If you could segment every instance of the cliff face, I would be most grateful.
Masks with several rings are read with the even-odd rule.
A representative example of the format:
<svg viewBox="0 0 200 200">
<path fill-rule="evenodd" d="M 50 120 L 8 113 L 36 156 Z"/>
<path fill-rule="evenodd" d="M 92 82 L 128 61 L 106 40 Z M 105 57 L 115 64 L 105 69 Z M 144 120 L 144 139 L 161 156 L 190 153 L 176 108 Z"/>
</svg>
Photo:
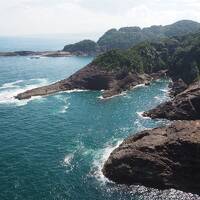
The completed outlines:
<svg viewBox="0 0 200 200">
<path fill-rule="evenodd" d="M 164 118 L 172 120 L 193 120 L 200 119 L 200 82 L 198 81 L 189 86 L 186 90 L 176 96 L 175 97 L 175 98 L 168 102 L 164 103 L 149 111 L 144 113 L 144 116 L 147 116 L 153 118 Z"/>
<path fill-rule="evenodd" d="M 104 175 L 114 182 L 122 184 L 129 184 L 143 185 L 148 187 L 152 187 L 160 189 L 175 188 L 186 192 L 190 192 L 200 194 L 200 175 L 199 171 L 200 165 L 200 159 L 199 155 L 200 151 L 200 120 L 196 121 L 178 121 L 169 126 L 144 131 L 125 140 L 118 148 L 113 151 L 104 166 L 103 171 Z"/>
</svg>

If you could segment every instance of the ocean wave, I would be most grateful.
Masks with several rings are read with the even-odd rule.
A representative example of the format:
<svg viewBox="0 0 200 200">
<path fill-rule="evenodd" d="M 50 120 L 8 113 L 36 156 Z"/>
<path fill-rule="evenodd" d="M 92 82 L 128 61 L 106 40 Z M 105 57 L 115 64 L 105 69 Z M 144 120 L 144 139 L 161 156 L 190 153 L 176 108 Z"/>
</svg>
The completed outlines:
<svg viewBox="0 0 200 200">
<path fill-rule="evenodd" d="M 106 148 L 101 149 L 95 153 L 94 160 L 93 160 L 91 173 L 100 183 L 105 184 L 107 182 L 111 182 L 103 175 L 102 170 L 103 166 L 105 162 L 108 158 L 113 150 L 117 148 L 122 142 L 122 140 L 118 140 L 115 144 L 111 143 L 106 143 L 108 144 L 104 147 Z"/>
<path fill-rule="evenodd" d="M 69 97 L 67 97 L 63 95 L 55 95 L 57 96 L 53 96 L 60 101 L 60 102 L 65 104 L 62 106 L 61 105 L 61 109 L 57 112 L 62 113 L 66 113 L 66 112 L 70 105 L 69 99 L 71 98 Z"/>
<path fill-rule="evenodd" d="M 0 95 L 0 104 L 13 104 L 17 106 L 21 106 L 25 105 L 29 102 L 33 100 L 37 100 L 43 98 L 39 96 L 37 97 L 33 97 L 29 99 L 23 100 L 14 99 L 16 98 L 14 97 L 18 95 L 18 94 L 34 88 L 46 85 L 48 83 L 47 79 L 30 79 L 28 80 L 20 80 L 13 82 L 3 84 L 1 88 Z M 20 82 L 20 86 L 19 84 Z"/>
<path fill-rule="evenodd" d="M 6 83 L 3 84 L 0 88 L 0 90 L 10 88 L 16 88 L 20 86 L 16 84 L 23 82 L 25 80 L 17 80 L 17 81 Z"/>
<path fill-rule="evenodd" d="M 159 90 L 165 93 L 169 93 L 169 88 L 164 88 L 166 89 L 161 89 Z"/>
<path fill-rule="evenodd" d="M 63 163 L 65 167 L 66 165 L 66 167 L 70 165 L 72 160 L 73 160 L 74 157 L 74 153 L 69 153 L 71 154 L 67 154 L 64 158 Z"/>
<path fill-rule="evenodd" d="M 141 119 L 136 119 L 134 122 L 135 129 L 138 131 L 136 132 L 138 132 L 142 131 L 146 129 L 146 127 L 144 127 L 141 121 Z"/>
</svg>

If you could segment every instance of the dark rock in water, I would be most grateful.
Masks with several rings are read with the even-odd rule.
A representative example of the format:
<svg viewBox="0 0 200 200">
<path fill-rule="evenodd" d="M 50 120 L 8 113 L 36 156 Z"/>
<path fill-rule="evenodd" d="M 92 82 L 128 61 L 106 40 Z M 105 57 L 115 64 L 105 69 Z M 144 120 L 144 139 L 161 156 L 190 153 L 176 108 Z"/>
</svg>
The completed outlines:
<svg viewBox="0 0 200 200">
<path fill-rule="evenodd" d="M 178 121 L 169 126 L 144 131 L 125 140 L 118 148 L 113 151 L 103 167 L 103 173 L 106 177 L 115 182 L 121 184 L 125 184 L 132 185 L 130 184 L 141 185 L 161 189 L 167 189 L 172 188 L 193 193 L 200 194 L 200 155 L 199 157 L 200 149 L 200 120 L 196 121 Z"/>
<path fill-rule="evenodd" d="M 174 81 L 170 87 L 171 87 L 170 94 L 171 97 L 173 97 L 187 89 L 188 85 L 181 79 L 176 80 L 178 81 Z"/>
<path fill-rule="evenodd" d="M 200 119 L 200 82 L 196 82 L 191 85 L 183 92 L 177 95 L 175 98 L 168 102 L 164 103 L 149 111 L 144 113 L 143 115 L 147 117 L 147 116 L 153 118 L 164 118 L 172 120 L 191 120 Z"/>
<path fill-rule="evenodd" d="M 89 65 L 80 70 L 68 78 L 53 84 L 26 91 L 26 92 L 17 95 L 16 98 L 21 100 L 22 99 L 27 99 L 32 97 L 33 96 L 42 96 L 52 94 L 61 91 L 71 90 L 74 89 L 97 90 L 105 90 L 103 93 L 103 97 L 105 98 L 113 96 L 118 94 L 125 90 L 129 89 L 139 84 L 142 84 L 151 81 L 151 76 L 144 74 L 131 73 L 127 73 L 122 75 L 121 73 L 112 71 L 108 71 L 104 69 L 102 69 L 97 66 L 90 64 Z"/>
</svg>

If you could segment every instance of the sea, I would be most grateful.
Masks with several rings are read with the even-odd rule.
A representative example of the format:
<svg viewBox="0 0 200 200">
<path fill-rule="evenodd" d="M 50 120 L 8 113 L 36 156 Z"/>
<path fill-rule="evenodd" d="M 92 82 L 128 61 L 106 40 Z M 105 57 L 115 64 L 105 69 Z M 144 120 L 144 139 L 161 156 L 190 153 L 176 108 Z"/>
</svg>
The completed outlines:
<svg viewBox="0 0 200 200">
<path fill-rule="evenodd" d="M 94 57 L 80 57 L 50 58 L 42 57 L 38 59 L 18 57 L 0 57 L 0 200 L 132 200 L 199 199 L 194 195 L 185 193 L 173 189 L 162 191 L 141 186 L 132 186 L 118 185 L 105 178 L 101 171 L 104 163 L 112 151 L 126 138 L 142 130 L 164 125 L 170 123 L 165 120 L 154 120 L 142 117 L 142 112 L 149 110 L 164 101 L 168 100 L 168 86 L 169 80 L 157 80 L 149 86 L 141 85 L 112 98 L 108 99 L 102 99 L 102 91 L 90 91 L 74 90 L 43 97 L 35 97 L 28 100 L 19 101 L 14 98 L 17 94 L 29 89 L 49 84 L 68 77 L 92 61 Z M 55 50 L 62 49 L 63 45 L 60 40 L 47 40 L 28 38 L 5 38 L 0 38 L 0 51 L 31 50 Z"/>
</svg>

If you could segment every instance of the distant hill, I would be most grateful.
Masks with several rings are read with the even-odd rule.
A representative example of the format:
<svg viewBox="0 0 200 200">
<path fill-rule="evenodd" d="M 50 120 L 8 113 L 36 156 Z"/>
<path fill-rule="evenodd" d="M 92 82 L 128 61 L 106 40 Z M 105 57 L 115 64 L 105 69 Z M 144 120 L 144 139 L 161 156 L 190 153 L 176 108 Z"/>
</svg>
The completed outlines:
<svg viewBox="0 0 200 200">
<path fill-rule="evenodd" d="M 200 32 L 196 32 L 198 33 L 189 34 L 182 36 L 176 36 L 169 38 L 163 39 L 153 42 L 146 41 L 126 50 L 118 50 L 114 49 L 107 52 L 98 56 L 93 62 L 93 64 L 99 66 L 99 67 L 108 71 L 112 71 L 128 73 L 144 73 L 151 74 L 159 71 L 160 70 L 168 70 L 169 76 L 174 80 L 182 79 L 185 83 L 189 84 L 196 80 L 200 79 Z"/>
<path fill-rule="evenodd" d="M 112 29 L 108 31 L 96 42 L 89 40 L 84 40 L 80 42 L 74 44 L 66 45 L 62 51 L 67 51 L 79 55 L 94 55 L 102 53 L 114 49 L 127 49 L 141 42 L 146 41 L 155 41 L 162 38 L 169 38 L 173 36 L 180 36 L 185 35 L 190 33 L 194 33 L 200 30 L 200 23 L 188 20 L 182 20 L 170 25 L 162 26 L 153 26 L 146 28 L 141 29 L 140 27 L 125 27 L 118 29 Z"/>
</svg>

